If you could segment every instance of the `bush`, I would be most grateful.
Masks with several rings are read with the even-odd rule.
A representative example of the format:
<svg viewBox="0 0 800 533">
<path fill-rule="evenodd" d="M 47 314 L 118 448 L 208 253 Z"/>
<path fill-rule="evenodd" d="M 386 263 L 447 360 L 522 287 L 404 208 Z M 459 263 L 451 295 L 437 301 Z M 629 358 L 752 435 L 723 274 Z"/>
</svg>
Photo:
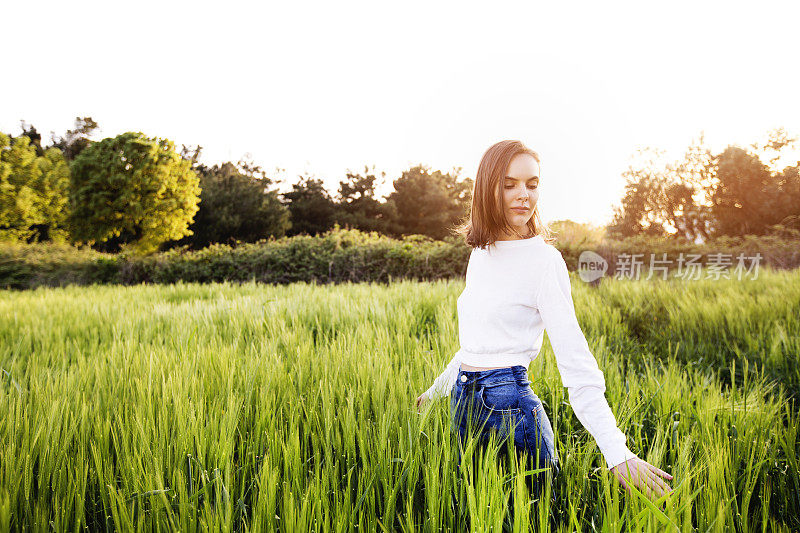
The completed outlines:
<svg viewBox="0 0 800 533">
<path fill-rule="evenodd" d="M 464 277 L 471 248 L 456 237 L 438 241 L 419 234 L 398 240 L 373 232 L 364 232 L 354 229 L 342 229 L 337 227 L 319 236 L 298 235 L 233 246 L 217 244 L 195 251 L 180 247 L 146 256 L 101 253 L 88 248 L 80 248 L 64 244 L 49 243 L 0 245 L 0 288 L 25 289 L 42 286 L 86 285 L 96 283 L 115 284 L 246 281 L 280 284 L 302 281 L 312 283 L 365 282 L 389 282 L 400 279 L 429 280 Z M 704 258 L 711 253 L 731 253 L 735 266 L 738 253 L 762 254 L 761 264 L 780 269 L 796 268 L 800 263 L 800 237 L 774 234 L 766 236 L 725 237 L 703 245 L 666 238 L 640 236 L 619 240 L 605 240 L 593 246 L 556 243 L 571 270 L 576 270 L 580 252 L 588 249 L 600 254 L 609 262 L 608 276 L 614 274 L 619 254 L 643 253 L 644 269 L 648 268 L 651 252 L 660 260 L 665 252 L 674 267 L 680 254 L 702 254 Z"/>
</svg>

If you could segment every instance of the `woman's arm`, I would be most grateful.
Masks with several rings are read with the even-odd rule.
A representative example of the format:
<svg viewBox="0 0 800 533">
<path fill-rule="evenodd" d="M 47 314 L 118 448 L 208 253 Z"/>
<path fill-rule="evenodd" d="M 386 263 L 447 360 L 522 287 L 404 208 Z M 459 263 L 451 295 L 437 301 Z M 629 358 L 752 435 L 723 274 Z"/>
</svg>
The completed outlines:
<svg viewBox="0 0 800 533">
<path fill-rule="evenodd" d="M 452 388 L 456 381 L 460 366 L 460 361 L 459 357 L 460 351 L 457 351 L 444 370 L 434 381 L 432 385 L 424 394 L 430 399 L 435 399 L 449 395 Z"/>
<path fill-rule="evenodd" d="M 595 440 L 606 461 L 609 470 L 615 466 L 637 456 L 626 445 L 626 437 L 618 427 L 615 417 L 606 400 L 604 376 L 591 352 L 576 318 L 567 267 L 559 251 L 555 250 L 556 254 L 542 276 L 536 302 L 553 349 L 563 385 L 568 388 L 569 402 L 578 419 Z"/>
</svg>

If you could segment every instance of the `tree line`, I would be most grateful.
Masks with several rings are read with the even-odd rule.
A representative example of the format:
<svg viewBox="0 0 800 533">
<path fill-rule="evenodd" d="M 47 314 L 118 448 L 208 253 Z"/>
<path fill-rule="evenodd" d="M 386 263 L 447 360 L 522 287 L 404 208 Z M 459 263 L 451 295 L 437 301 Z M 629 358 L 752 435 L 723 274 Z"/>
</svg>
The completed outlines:
<svg viewBox="0 0 800 533">
<path fill-rule="evenodd" d="M 337 225 L 396 237 L 418 234 L 441 240 L 468 212 L 473 179 L 459 179 L 460 168 L 446 173 L 417 164 L 393 180 L 393 191 L 383 199 L 376 196 L 376 172 L 365 166 L 363 173 L 347 172 L 335 195 L 328 192 L 320 179 L 301 175 L 286 193 L 277 191 L 281 180 L 269 176 L 261 167 L 243 160 L 210 165 L 199 163 L 202 146 L 176 148 L 173 142 L 131 131 L 97 141 L 89 139 L 99 126 L 91 117 L 77 117 L 73 128 L 60 136 L 53 134 L 47 144 L 33 125 L 21 122 L 22 133 L 15 137 L 0 132 L 0 239 L 30 242 L 55 241 L 88 245 L 100 252 L 116 252 L 126 249 L 144 253 L 178 247 L 201 249 L 213 243 L 234 244 L 301 234 L 317 235 Z M 752 144 L 750 150 L 731 145 L 717 155 L 704 145 L 703 136 L 689 147 L 682 160 L 664 165 L 659 159 L 663 152 L 647 148 L 638 152 L 639 160 L 625 171 L 626 191 L 606 231 L 610 237 L 622 238 L 635 235 L 671 236 L 702 243 L 720 236 L 761 235 L 780 227 L 800 230 L 800 162 L 777 171 L 771 168 L 797 141 L 780 128 L 771 132 L 765 145 Z M 760 157 L 769 156 L 770 167 Z"/>
<path fill-rule="evenodd" d="M 0 133 L 0 238 L 30 242 L 55 241 L 84 244 L 103 252 L 116 252 L 127 249 L 143 253 L 183 246 L 196 250 L 214 243 L 233 244 L 300 234 L 316 235 L 336 225 L 398 237 L 419 233 L 438 240 L 447 236 L 448 227 L 456 224 L 466 215 L 473 180 L 459 178 L 460 168 L 446 173 L 416 164 L 393 181 L 394 190 L 383 199 L 376 197 L 376 172 L 365 166 L 363 173 L 347 172 L 334 196 L 326 190 L 321 179 L 301 175 L 288 192 L 279 193 L 277 186 L 282 180 L 272 178 L 260 167 L 248 161 L 226 162 L 209 166 L 199 162 L 202 146 L 176 148 L 171 140 L 148 137 L 140 132 L 129 132 L 95 142 L 89 138 L 99 125 L 90 117 L 77 117 L 73 128 L 61 136 L 52 135 L 48 145 L 34 126 L 22 121 L 22 134 L 16 137 Z"/>
<path fill-rule="evenodd" d="M 795 148 L 797 139 L 792 137 L 782 127 L 770 131 L 765 144 L 753 143 L 747 148 L 729 146 L 716 155 L 706 146 L 702 135 L 688 147 L 681 161 L 663 163 L 663 151 L 648 148 L 637 151 L 638 160 L 623 173 L 626 179 L 625 193 L 620 205 L 614 208 L 614 219 L 607 229 L 611 237 L 625 237 L 639 234 L 681 237 L 694 242 L 704 242 L 722 236 L 764 235 L 780 228 L 800 231 L 800 161 L 779 170 L 773 168 L 783 155 Z M 765 156 L 769 164 L 762 161 Z"/>
</svg>

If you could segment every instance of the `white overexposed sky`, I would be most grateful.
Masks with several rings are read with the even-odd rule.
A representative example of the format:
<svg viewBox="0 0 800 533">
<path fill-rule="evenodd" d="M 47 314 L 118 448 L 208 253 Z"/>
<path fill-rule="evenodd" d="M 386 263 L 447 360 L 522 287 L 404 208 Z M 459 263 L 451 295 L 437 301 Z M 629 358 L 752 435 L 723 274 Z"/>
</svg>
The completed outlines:
<svg viewBox="0 0 800 533">
<path fill-rule="evenodd" d="M 92 116 L 102 128 L 96 139 L 132 130 L 203 148 L 203 161 L 209 164 L 248 157 L 282 180 L 284 191 L 304 172 L 321 179 L 333 194 L 348 169 L 359 172 L 367 165 L 388 175 L 378 194 L 386 194 L 402 171 L 419 162 L 444 172 L 462 166 L 461 176 L 473 177 L 484 150 L 501 139 L 520 139 L 543 157 L 539 206 L 545 221 L 567 218 L 581 222 L 608 223 L 624 191 L 623 173 L 637 147 L 653 146 L 677 158 L 702 131 L 713 150 L 765 140 L 768 130 L 780 127 L 800 136 L 800 104 L 797 100 L 800 2 L 781 2 L 465 2 L 413 1 L 259 2 L 148 2 L 12 2 L 0 9 L 0 35 L 5 48 L 0 69 L 0 130 L 18 136 L 22 118 L 46 137 L 70 129 L 76 116 Z"/>
</svg>

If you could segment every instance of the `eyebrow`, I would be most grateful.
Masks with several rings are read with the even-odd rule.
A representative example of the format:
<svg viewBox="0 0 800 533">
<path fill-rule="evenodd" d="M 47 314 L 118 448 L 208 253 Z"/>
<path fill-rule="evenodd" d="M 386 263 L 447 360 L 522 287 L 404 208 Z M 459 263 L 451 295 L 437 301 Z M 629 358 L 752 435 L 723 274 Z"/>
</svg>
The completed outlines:
<svg viewBox="0 0 800 533">
<path fill-rule="evenodd" d="M 539 176 L 533 176 L 524 181 L 529 181 L 533 179 L 539 180 Z M 519 179 L 509 176 L 505 176 L 506 179 L 517 180 Z"/>
</svg>

